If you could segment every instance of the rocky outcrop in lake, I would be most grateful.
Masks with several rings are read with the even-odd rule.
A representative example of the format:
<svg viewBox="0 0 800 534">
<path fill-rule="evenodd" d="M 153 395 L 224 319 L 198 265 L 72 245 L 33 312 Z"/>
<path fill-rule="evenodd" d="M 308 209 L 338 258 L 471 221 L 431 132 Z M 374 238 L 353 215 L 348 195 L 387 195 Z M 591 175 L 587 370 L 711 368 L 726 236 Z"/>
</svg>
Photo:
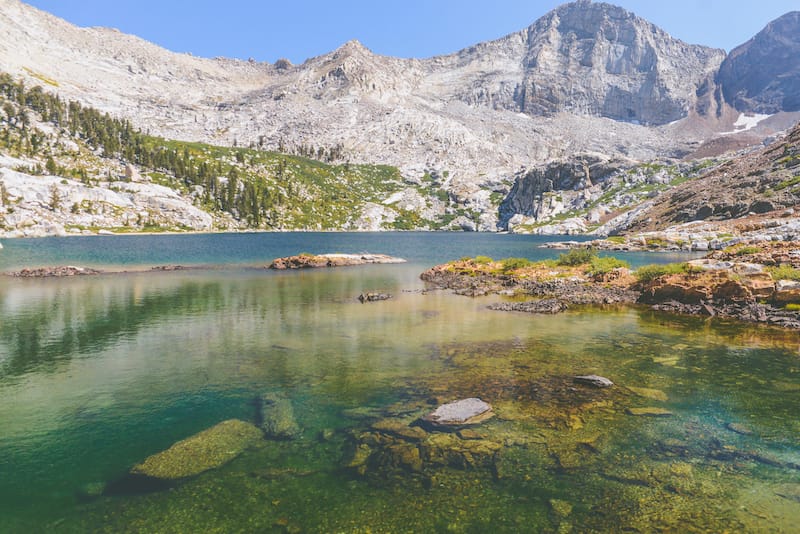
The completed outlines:
<svg viewBox="0 0 800 534">
<path fill-rule="evenodd" d="M 274 259 L 267 268 L 277 270 L 338 267 L 371 264 L 388 264 L 405 263 L 406 260 L 382 254 L 322 254 L 316 255 L 303 253 L 298 255 Z"/>
</svg>

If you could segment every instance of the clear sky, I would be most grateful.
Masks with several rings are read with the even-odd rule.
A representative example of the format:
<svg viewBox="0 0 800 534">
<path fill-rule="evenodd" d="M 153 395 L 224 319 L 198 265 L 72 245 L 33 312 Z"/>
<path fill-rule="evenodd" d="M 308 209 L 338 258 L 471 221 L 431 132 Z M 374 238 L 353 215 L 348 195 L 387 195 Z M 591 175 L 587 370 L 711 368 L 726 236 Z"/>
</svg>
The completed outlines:
<svg viewBox="0 0 800 534">
<path fill-rule="evenodd" d="M 104 26 L 117 28 L 178 52 L 188 52 L 205 57 L 221 56 L 272 62 L 283 56 L 295 63 L 333 50 L 348 40 L 357 39 L 374 52 L 386 55 L 420 58 L 449 53 L 482 41 L 498 38 L 526 27 L 550 10 L 564 2 L 552 0 L 80 0 L 24 0 L 80 26 Z M 770 21 L 789 11 L 800 10 L 800 0 L 616 0 L 616 4 L 634 12 L 684 41 L 729 50 L 751 38 Z"/>
</svg>

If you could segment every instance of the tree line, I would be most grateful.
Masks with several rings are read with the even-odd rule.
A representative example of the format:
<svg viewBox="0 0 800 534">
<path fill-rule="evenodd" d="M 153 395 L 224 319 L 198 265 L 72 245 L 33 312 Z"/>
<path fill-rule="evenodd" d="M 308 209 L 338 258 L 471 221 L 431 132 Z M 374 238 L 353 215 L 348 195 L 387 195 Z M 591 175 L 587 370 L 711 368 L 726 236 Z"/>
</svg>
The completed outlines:
<svg viewBox="0 0 800 534">
<path fill-rule="evenodd" d="M 218 160 L 209 161 L 194 157 L 187 148 L 180 150 L 159 144 L 159 140 L 134 128 L 128 120 L 119 119 L 73 100 L 67 103 L 55 95 L 46 92 L 39 86 L 27 88 L 23 80 L 14 80 L 8 73 L 0 73 L 0 95 L 5 98 L 2 108 L 6 123 L 19 131 L 20 148 L 30 155 L 39 155 L 47 136 L 31 127 L 31 111 L 37 113 L 43 121 L 51 124 L 84 143 L 105 158 L 114 158 L 173 176 L 189 189 L 195 186 L 203 186 L 203 202 L 207 208 L 224 211 L 254 227 L 276 225 L 277 209 L 286 199 L 280 190 L 271 191 L 264 176 L 244 178 L 236 166 L 224 164 Z M 277 178 L 283 179 L 286 166 L 285 159 L 278 165 Z M 56 169 L 52 157 L 48 155 L 47 170 L 52 173 Z M 236 149 L 236 162 L 245 163 L 244 153 Z M 337 147 L 324 155 L 338 155 L 341 149 Z M 4 133 L 7 146 L 9 139 L 9 128 Z"/>
</svg>

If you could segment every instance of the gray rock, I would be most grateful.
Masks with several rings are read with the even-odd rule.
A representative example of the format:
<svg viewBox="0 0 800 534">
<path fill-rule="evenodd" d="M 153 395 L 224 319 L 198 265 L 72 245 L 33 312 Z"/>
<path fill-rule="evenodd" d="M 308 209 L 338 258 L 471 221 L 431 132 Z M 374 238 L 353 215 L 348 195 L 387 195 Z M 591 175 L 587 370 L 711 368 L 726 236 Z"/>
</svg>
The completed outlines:
<svg viewBox="0 0 800 534">
<path fill-rule="evenodd" d="M 613 386 L 615 384 L 607 378 L 597 375 L 591 374 L 593 375 L 587 375 L 575 376 L 574 379 L 575 382 L 596 387 L 600 388 L 604 388 Z"/>
<path fill-rule="evenodd" d="M 477 424 L 491 418 L 493 414 L 491 405 L 478 398 L 468 398 L 440 405 L 437 409 L 422 417 L 422 421 L 430 426 L 437 427 L 459 427 L 465 425 Z"/>
</svg>

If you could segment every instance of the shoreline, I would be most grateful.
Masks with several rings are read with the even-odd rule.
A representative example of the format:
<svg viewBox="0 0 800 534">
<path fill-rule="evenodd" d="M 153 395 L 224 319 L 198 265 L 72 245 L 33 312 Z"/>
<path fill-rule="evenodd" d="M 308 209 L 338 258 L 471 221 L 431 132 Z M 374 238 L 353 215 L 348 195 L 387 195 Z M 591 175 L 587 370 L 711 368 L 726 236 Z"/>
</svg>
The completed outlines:
<svg viewBox="0 0 800 534">
<path fill-rule="evenodd" d="M 492 304 L 489 309 L 540 314 L 557 314 L 576 306 L 632 305 L 646 306 L 655 311 L 684 315 L 724 318 L 800 331 L 800 246 L 796 250 L 791 243 L 771 243 L 760 248 L 743 246 L 730 250 L 712 253 L 704 258 L 679 264 L 646 266 L 632 272 L 627 266 L 617 266 L 592 252 L 576 250 L 561 256 L 559 260 L 534 263 L 512 258 L 496 262 L 490 258 L 468 258 L 436 266 L 422 273 L 419 278 L 434 288 L 451 290 L 455 294 L 474 297 L 495 294 L 518 297 L 525 300 Z M 584 255 L 586 261 L 571 261 Z"/>
</svg>

